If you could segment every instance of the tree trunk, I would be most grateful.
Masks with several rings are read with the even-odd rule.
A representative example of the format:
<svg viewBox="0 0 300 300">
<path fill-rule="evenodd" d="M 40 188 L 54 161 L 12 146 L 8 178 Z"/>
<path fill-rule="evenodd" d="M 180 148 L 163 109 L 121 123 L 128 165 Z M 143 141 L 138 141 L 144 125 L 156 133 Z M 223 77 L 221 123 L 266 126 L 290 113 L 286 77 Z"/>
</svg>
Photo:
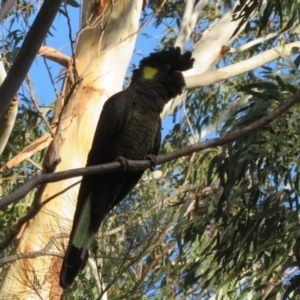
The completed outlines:
<svg viewBox="0 0 300 300">
<path fill-rule="evenodd" d="M 76 47 L 75 58 L 76 71 L 80 79 L 68 100 L 68 91 L 73 91 L 70 83 L 63 92 L 63 104 L 56 107 L 63 106 L 62 112 L 59 117 L 62 121 L 54 142 L 50 148 L 58 151 L 58 155 L 62 160 L 55 171 L 61 171 L 85 166 L 87 156 L 92 140 L 95 128 L 104 102 L 113 94 L 121 90 L 125 74 L 134 48 L 142 5 L 142 0 L 136 1 L 127 0 L 113 1 L 101 1 L 101 7 L 94 6 L 93 2 L 85 0 L 82 7 L 82 14 L 81 29 Z M 23 259 L 16 261 L 10 265 L 1 287 L 1 298 L 28 299 L 60 299 L 61 290 L 58 284 L 59 280 L 59 274 L 62 261 L 61 257 L 46 255 L 30 259 Z M 16 253 L 39 251 L 51 241 L 52 246 L 50 251 L 64 255 L 67 239 L 62 237 L 61 233 L 69 234 L 76 202 L 79 184 L 44 206 L 37 216 L 28 223 L 17 248 Z M 42 202 L 68 187 L 81 178 L 71 179 L 47 185 L 42 195 Z M 53 154 L 49 149 L 48 157 Z M 55 116 L 59 116 L 58 111 Z"/>
</svg>

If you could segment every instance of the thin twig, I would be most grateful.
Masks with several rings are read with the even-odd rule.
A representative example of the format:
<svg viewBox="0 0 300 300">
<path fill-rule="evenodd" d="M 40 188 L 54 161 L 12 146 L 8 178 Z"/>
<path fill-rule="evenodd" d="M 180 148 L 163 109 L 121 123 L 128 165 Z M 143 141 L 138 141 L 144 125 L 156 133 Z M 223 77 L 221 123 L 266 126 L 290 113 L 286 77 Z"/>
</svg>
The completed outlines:
<svg viewBox="0 0 300 300">
<path fill-rule="evenodd" d="M 282 34 L 283 34 L 281 30 L 278 30 L 278 31 L 268 34 L 265 36 L 258 38 L 238 47 L 232 48 L 229 51 L 229 53 L 240 53 L 258 44 L 266 42 L 268 40 L 278 37 Z"/>
<path fill-rule="evenodd" d="M 72 34 L 72 28 L 70 18 L 67 10 L 66 1 L 64 1 L 64 7 L 65 13 L 67 20 L 68 28 L 69 38 L 72 54 L 72 59 L 74 75 L 76 75 L 76 69 L 77 71 L 76 64 L 75 54 L 74 45 L 75 41 L 73 41 Z"/>
<path fill-rule="evenodd" d="M 55 93 L 57 99 L 59 97 L 59 93 L 56 87 L 54 79 L 51 72 L 51 69 L 46 58 L 43 55 L 43 61 L 45 65 L 46 69 L 48 73 L 49 78 Z"/>
<path fill-rule="evenodd" d="M 30 158 L 25 158 L 26 162 L 27 161 L 38 169 L 41 170 L 43 169 L 41 165 L 37 163 L 33 160 Z M 7 145 L 8 148 L 16 155 L 20 154 L 19 153 L 14 147 L 13 145 L 8 142 Z"/>
<path fill-rule="evenodd" d="M 64 67 L 69 68 L 72 58 L 60 52 L 56 49 L 46 46 L 42 46 L 38 51 L 38 55 L 55 62 L 63 66 Z M 68 44 L 62 47 L 63 48 L 69 45 Z"/>
<path fill-rule="evenodd" d="M 188 126 L 193 137 L 194 144 L 195 143 L 199 142 L 198 141 L 196 138 L 196 137 L 194 133 L 193 129 L 189 120 L 189 118 L 186 111 L 185 98 L 183 101 L 183 110 Z"/>
<path fill-rule="evenodd" d="M 37 103 L 34 98 L 33 86 L 31 81 L 29 75 L 27 75 L 27 79 L 29 87 L 29 89 L 28 89 L 25 87 L 29 93 L 30 94 L 31 100 L 39 115 L 41 117 L 45 124 L 48 130 L 52 137 L 54 137 L 55 134 L 54 133 L 52 130 L 51 126 L 48 121 L 46 117 L 40 109 Z"/>
<path fill-rule="evenodd" d="M 64 193 L 69 189 L 80 183 L 80 181 L 77 181 L 69 186 L 58 193 L 50 197 L 44 201 L 40 203 L 40 197 L 36 196 L 32 206 L 29 209 L 29 210 L 26 215 L 19 219 L 17 223 L 12 227 L 8 235 L 5 239 L 1 241 L 0 246 L 0 250 L 2 250 L 8 246 L 20 232 L 24 224 L 28 222 L 30 220 L 35 216 L 36 216 L 43 206 L 45 205 L 59 195 Z M 44 190 L 40 191 L 39 190 L 36 192 L 41 194 Z"/>
<path fill-rule="evenodd" d="M 63 257 L 62 253 L 58 253 L 50 252 L 50 250 L 54 244 L 54 241 L 57 239 L 68 238 L 70 234 L 66 233 L 60 233 L 56 235 L 55 235 L 50 238 L 48 243 L 40 250 L 32 252 L 25 252 L 21 253 L 21 252 L 16 254 L 1 258 L 0 261 L 0 265 L 4 265 L 3 264 L 12 262 L 20 259 L 29 258 L 35 258 L 40 256 L 51 255 L 49 256 Z"/>
</svg>

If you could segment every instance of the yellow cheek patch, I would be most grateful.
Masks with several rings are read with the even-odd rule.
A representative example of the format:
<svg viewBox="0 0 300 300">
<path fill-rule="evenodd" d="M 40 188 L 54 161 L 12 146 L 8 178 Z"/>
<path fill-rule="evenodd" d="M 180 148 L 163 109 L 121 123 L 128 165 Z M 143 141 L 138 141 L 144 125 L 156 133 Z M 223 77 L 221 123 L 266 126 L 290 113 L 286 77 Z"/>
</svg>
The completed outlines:
<svg viewBox="0 0 300 300">
<path fill-rule="evenodd" d="M 157 69 L 150 67 L 144 67 L 143 70 L 143 77 L 146 79 L 151 79 L 155 76 L 158 71 Z"/>
</svg>

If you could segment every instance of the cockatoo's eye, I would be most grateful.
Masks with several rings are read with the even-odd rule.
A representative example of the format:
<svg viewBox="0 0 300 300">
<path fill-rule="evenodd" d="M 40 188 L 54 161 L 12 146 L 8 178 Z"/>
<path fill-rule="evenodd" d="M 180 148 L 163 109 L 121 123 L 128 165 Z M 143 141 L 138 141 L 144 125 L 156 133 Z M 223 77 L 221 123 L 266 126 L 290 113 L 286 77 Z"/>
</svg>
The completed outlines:
<svg viewBox="0 0 300 300">
<path fill-rule="evenodd" d="M 165 64 L 164 66 L 163 64 L 163 69 L 167 71 L 170 70 L 170 65 L 169 64 Z"/>
</svg>

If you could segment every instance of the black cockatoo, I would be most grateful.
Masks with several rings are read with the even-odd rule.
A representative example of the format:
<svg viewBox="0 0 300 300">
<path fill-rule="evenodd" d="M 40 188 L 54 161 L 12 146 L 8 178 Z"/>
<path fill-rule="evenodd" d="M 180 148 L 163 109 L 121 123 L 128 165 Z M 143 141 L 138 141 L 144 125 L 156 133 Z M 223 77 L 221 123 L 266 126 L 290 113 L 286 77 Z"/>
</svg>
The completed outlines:
<svg viewBox="0 0 300 300">
<path fill-rule="evenodd" d="M 141 60 L 138 68 L 134 70 L 131 83 L 127 89 L 116 94 L 109 98 L 105 104 L 101 113 L 87 161 L 87 166 L 108 163 L 121 158 L 136 160 L 142 160 L 152 155 L 157 155 L 160 146 L 161 132 L 161 124 L 160 115 L 166 103 L 181 93 L 186 84 L 181 72 L 192 68 L 194 60 L 190 51 L 181 54 L 180 47 L 172 47 L 167 50 L 156 52 Z M 84 266 L 88 256 L 88 250 L 103 220 L 113 207 L 120 203 L 134 187 L 142 176 L 143 171 L 119 172 L 87 176 L 83 176 L 78 196 L 78 200 L 68 247 L 63 262 L 60 277 L 60 284 L 64 289 L 70 286 L 79 272 Z"/>
</svg>

